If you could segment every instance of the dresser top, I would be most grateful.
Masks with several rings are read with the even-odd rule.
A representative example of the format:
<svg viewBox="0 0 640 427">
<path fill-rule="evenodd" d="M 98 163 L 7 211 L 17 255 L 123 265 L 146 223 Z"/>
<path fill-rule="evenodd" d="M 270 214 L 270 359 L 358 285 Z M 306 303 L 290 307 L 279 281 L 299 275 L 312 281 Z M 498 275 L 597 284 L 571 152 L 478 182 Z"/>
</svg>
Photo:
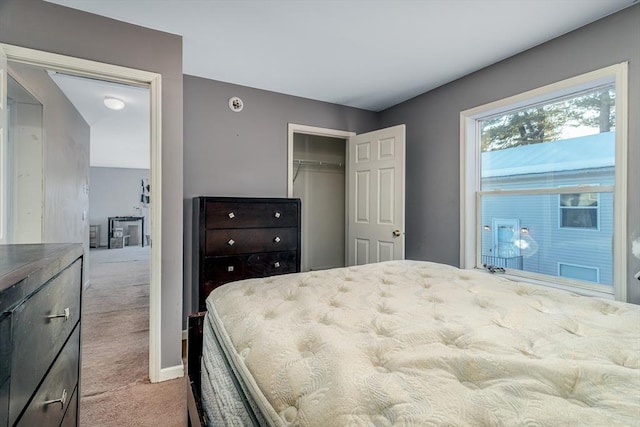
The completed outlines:
<svg viewBox="0 0 640 427">
<path fill-rule="evenodd" d="M 83 249 L 81 244 L 21 244 L 17 245 L 0 245 L 0 313 L 4 311 L 9 307 L 34 291 L 41 285 L 82 255 Z"/>
</svg>

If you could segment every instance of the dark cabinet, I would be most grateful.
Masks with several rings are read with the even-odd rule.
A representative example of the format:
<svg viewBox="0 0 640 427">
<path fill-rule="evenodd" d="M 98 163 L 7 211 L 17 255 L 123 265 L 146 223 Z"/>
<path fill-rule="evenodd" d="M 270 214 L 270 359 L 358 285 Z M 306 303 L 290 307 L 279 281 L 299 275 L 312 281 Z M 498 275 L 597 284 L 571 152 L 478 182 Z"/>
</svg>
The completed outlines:
<svg viewBox="0 0 640 427">
<path fill-rule="evenodd" d="M 200 197 L 195 197 L 193 201 L 193 287 L 198 291 L 199 310 L 205 310 L 205 300 L 211 291 L 222 284 L 238 280 L 296 272 L 300 272 L 300 247 L 301 203 L 299 199 L 271 198 Z"/>
<path fill-rule="evenodd" d="M 10 245 L 0 246 L 0 426 L 58 426 L 62 423 L 71 426 L 77 425 L 80 365 L 80 330 L 83 250 L 80 244 L 36 244 L 30 245 Z"/>
</svg>

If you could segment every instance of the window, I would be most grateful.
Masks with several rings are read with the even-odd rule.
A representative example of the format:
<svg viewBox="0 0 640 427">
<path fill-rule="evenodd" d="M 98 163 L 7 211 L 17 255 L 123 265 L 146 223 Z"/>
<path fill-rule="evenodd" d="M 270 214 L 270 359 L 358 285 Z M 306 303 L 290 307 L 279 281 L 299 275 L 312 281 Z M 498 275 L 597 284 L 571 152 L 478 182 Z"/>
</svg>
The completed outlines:
<svg viewBox="0 0 640 427">
<path fill-rule="evenodd" d="M 618 64 L 461 113 L 461 267 L 478 269 L 490 259 L 494 265 L 506 265 L 507 273 L 523 279 L 598 295 L 612 295 L 621 300 L 626 300 L 626 205 L 626 64 Z"/>
<path fill-rule="evenodd" d="M 598 229 L 598 200 L 597 193 L 573 193 L 571 194 L 561 194 L 559 198 L 560 202 L 560 227 L 592 229 Z"/>
<path fill-rule="evenodd" d="M 562 277 L 572 278 L 578 280 L 599 283 L 599 270 L 596 268 L 578 265 L 563 263 L 558 263 L 558 275 Z"/>
</svg>

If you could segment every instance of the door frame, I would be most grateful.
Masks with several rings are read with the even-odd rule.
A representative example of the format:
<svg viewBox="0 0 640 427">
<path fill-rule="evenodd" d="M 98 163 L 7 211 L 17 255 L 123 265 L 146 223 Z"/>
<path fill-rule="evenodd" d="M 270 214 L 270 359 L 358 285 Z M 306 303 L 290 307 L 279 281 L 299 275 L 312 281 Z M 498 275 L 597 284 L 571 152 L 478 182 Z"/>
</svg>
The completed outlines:
<svg viewBox="0 0 640 427">
<path fill-rule="evenodd" d="M 348 146 L 349 138 L 356 135 L 356 132 L 325 128 L 299 124 L 288 123 L 287 170 L 287 197 L 293 197 L 293 176 L 294 178 L 293 163 L 294 134 L 300 134 L 345 139 L 345 203 L 349 200 L 348 182 L 346 178 L 348 175 L 348 158 L 349 154 Z M 348 212 L 347 205 L 345 205 L 345 243 L 345 265 L 347 265 L 347 242 L 346 238 L 348 231 Z"/>
<path fill-rule="evenodd" d="M 153 241 L 150 250 L 149 341 L 149 377 L 151 382 L 158 382 L 178 377 L 175 372 L 161 372 L 161 282 L 162 214 L 162 155 L 161 78 L 160 74 L 42 51 L 0 43 L 0 47 L 7 56 L 7 60 L 91 78 L 148 87 L 150 92 L 150 183 L 153 193 L 153 203 L 150 209 L 150 231 Z"/>
</svg>

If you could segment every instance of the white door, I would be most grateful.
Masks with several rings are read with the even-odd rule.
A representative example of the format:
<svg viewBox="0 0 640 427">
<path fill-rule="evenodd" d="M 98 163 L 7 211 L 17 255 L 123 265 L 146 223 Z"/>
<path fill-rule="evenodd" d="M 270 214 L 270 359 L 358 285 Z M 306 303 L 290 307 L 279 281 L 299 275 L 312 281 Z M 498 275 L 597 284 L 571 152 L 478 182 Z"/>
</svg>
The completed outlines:
<svg viewBox="0 0 640 427">
<path fill-rule="evenodd" d="M 405 242 L 404 231 L 405 157 L 405 124 L 354 136 L 349 138 L 347 178 L 348 197 L 347 265 L 359 265 L 390 260 L 404 259 Z"/>
<path fill-rule="evenodd" d="M 520 238 L 519 233 L 520 228 L 519 223 L 519 219 L 493 219 L 494 241 L 494 254 L 499 258 L 511 258 L 521 255 L 517 243 Z"/>
<path fill-rule="evenodd" d="M 7 137 L 8 133 L 8 115 L 7 100 L 8 96 L 7 91 L 7 59 L 1 47 L 0 50 L 0 244 L 4 243 L 8 243 L 8 184 L 9 176 L 8 141 Z"/>
</svg>

